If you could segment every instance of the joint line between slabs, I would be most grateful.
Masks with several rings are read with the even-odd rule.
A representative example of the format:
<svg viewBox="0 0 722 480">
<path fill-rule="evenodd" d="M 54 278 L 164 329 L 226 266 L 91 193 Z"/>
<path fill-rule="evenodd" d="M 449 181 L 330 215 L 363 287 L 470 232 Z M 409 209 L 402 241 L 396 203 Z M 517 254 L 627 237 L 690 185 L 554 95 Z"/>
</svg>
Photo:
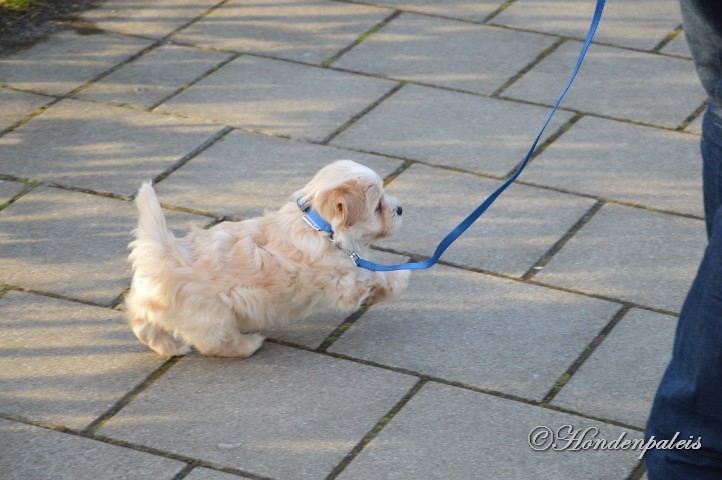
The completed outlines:
<svg viewBox="0 0 722 480">
<path fill-rule="evenodd" d="M 549 406 L 554 399 L 566 384 L 570 381 L 573 376 L 592 354 L 613 329 L 624 317 L 633 307 L 624 305 L 618 310 L 612 318 L 602 329 L 561 377 L 557 381 L 555 385 L 550 390 L 541 401 L 541 406 Z"/>
<path fill-rule="evenodd" d="M 147 112 L 160 113 L 166 113 L 164 112 L 153 112 L 159 107 L 203 80 L 204 80 L 222 68 L 243 55 L 240 53 L 227 53 L 228 57 L 203 73 L 180 87 L 160 100 L 147 107 Z M 186 47 L 190 49 L 195 47 Z"/>
<path fill-rule="evenodd" d="M 654 47 L 650 51 L 651 53 L 655 53 L 659 54 L 663 48 L 673 41 L 673 40 L 683 32 L 683 25 L 681 24 L 669 33 Z"/>
<path fill-rule="evenodd" d="M 362 34 L 350 44 L 340 50 L 328 59 L 321 63 L 321 67 L 327 68 L 344 55 L 371 36 L 383 28 L 389 23 L 401 14 L 401 10 L 394 10 L 391 14 Z"/>
<path fill-rule="evenodd" d="M 377 423 L 346 456 L 326 478 L 325 480 L 335 480 L 347 467 L 363 450 L 385 427 L 399 412 L 419 391 L 429 380 L 421 378 L 399 402 L 383 417 Z"/>
<path fill-rule="evenodd" d="M 584 115 L 575 112 L 572 117 L 544 140 L 536 146 L 529 159 L 527 166 L 535 160 L 539 156 L 552 144 L 565 133 L 573 127 Z M 523 160 L 516 164 L 514 168 L 507 173 L 504 177 L 505 180 L 513 176 L 521 165 Z"/>
<path fill-rule="evenodd" d="M 167 360 L 130 391 L 127 393 L 113 405 L 80 432 L 84 435 L 93 435 L 95 432 L 152 384 L 183 358 L 180 356 L 174 356 Z"/>
<path fill-rule="evenodd" d="M 548 251 L 526 272 L 522 275 L 521 280 L 527 281 L 530 280 L 549 263 L 554 256 L 587 224 L 601 209 L 607 203 L 602 200 L 598 200 L 556 243 L 552 245 Z"/>
<path fill-rule="evenodd" d="M 198 466 L 199 462 L 193 462 L 189 463 L 172 478 L 171 480 L 182 480 L 184 479 Z"/>
<path fill-rule="evenodd" d="M 362 305 L 358 310 L 350 315 L 330 333 L 314 351 L 321 353 L 325 353 L 357 320 L 363 316 L 365 312 L 369 309 L 371 305 Z"/>
<path fill-rule="evenodd" d="M 376 108 L 390 97 L 400 90 L 405 84 L 405 82 L 399 82 L 375 101 L 355 115 L 349 120 L 323 139 L 319 144 L 325 146 L 358 121 Z"/>
<path fill-rule="evenodd" d="M 499 98 L 504 92 L 545 59 L 557 50 L 562 44 L 566 42 L 566 38 L 562 37 L 558 39 L 550 46 L 542 52 L 533 60 L 514 75 L 489 96 L 492 98 Z"/>
<path fill-rule="evenodd" d="M 483 21 L 482 23 L 486 24 L 492 20 L 499 15 L 513 4 L 517 0 L 507 0 L 494 11 L 487 16 Z"/>
<path fill-rule="evenodd" d="M 158 184 L 191 160 L 196 157 L 222 139 L 234 129 L 228 126 L 226 126 L 217 131 L 206 140 L 181 158 L 168 168 L 153 179 L 153 185 Z"/>
<path fill-rule="evenodd" d="M 644 460 L 640 460 L 636 466 L 625 480 L 641 480 L 641 479 L 646 471 Z"/>
<path fill-rule="evenodd" d="M 693 112 L 678 126 L 676 130 L 685 133 L 691 133 L 684 130 L 694 121 L 699 117 L 704 114 L 709 104 L 709 100 L 706 100 Z"/>
</svg>

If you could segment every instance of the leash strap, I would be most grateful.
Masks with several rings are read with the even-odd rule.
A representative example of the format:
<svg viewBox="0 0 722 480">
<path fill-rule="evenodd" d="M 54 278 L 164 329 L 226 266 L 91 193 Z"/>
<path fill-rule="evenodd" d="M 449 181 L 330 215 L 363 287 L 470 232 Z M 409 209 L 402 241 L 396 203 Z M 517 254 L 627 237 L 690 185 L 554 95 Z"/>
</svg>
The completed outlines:
<svg viewBox="0 0 722 480">
<path fill-rule="evenodd" d="M 432 257 L 422 261 L 390 265 L 382 265 L 359 258 L 355 259 L 356 265 L 363 268 L 374 271 L 385 271 L 426 269 L 434 265 L 449 246 L 456 240 L 486 211 L 502 192 L 516 180 L 527 164 L 552 118 L 573 82 L 579 71 L 585 56 L 595 34 L 603 12 L 605 0 L 597 0 L 596 8 L 585 40 L 575 67 L 568 82 L 562 91 L 528 152 L 514 174 L 500 186 L 478 207 L 450 232 L 438 245 Z"/>
</svg>

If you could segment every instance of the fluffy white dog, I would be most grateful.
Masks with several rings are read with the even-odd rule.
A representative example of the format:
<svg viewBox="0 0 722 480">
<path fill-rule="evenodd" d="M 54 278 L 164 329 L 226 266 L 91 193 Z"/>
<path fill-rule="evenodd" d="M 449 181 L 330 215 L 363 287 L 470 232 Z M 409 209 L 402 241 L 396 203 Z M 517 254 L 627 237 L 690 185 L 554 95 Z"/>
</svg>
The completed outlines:
<svg viewBox="0 0 722 480">
<path fill-rule="evenodd" d="M 384 192 L 382 180 L 372 169 L 348 160 L 341 160 L 326 166 L 301 190 L 295 193 L 280 210 L 240 222 L 224 222 L 208 230 L 195 229 L 183 238 L 176 238 L 168 229 L 158 200 L 150 183 L 143 184 L 135 199 L 140 214 L 134 241 L 130 244 L 133 275 L 131 290 L 125 302 L 125 311 L 134 334 L 158 354 L 169 356 L 186 354 L 192 346 L 204 355 L 247 358 L 260 347 L 264 338 L 258 334 L 242 333 L 240 329 L 256 330 L 291 321 L 301 320 L 318 311 L 332 309 L 342 312 L 352 312 L 365 302 L 373 303 L 390 297 L 407 287 L 409 271 L 373 272 L 357 267 L 350 257 L 354 252 L 364 257 L 370 242 L 391 235 L 400 227 L 402 210 L 396 200 Z M 330 233 L 314 228 L 325 221 Z M 309 218 L 308 213 L 317 214 L 322 219 L 315 222 Z"/>
</svg>

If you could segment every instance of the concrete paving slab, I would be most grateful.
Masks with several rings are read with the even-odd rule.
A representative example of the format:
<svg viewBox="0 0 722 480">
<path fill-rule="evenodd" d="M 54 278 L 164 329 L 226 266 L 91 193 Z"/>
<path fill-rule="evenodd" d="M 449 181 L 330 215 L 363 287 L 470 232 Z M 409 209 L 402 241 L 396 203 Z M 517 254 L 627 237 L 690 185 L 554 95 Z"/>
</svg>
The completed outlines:
<svg viewBox="0 0 722 480">
<path fill-rule="evenodd" d="M 49 97 L 34 95 L 27 93 L 0 87 L 0 103 L 4 107 L 0 111 L 0 132 L 10 127 L 27 116 L 51 102 L 53 99 Z"/>
<path fill-rule="evenodd" d="M 84 480 L 137 478 L 141 471 L 143 478 L 164 479 L 171 480 L 185 467 L 185 463 L 174 460 L 104 443 L 87 438 L 0 419 L 0 469 L 5 480 Z"/>
<path fill-rule="evenodd" d="M 195 468 L 188 476 L 184 477 L 187 480 L 238 480 L 238 476 L 211 469 L 201 467 L 199 468 Z"/>
<path fill-rule="evenodd" d="M 612 303 L 480 274 L 436 265 L 434 269 L 413 274 L 408 290 L 402 297 L 391 302 L 375 305 L 332 345 L 330 351 L 361 359 L 401 368 L 480 388 L 540 401 L 612 317 L 619 307 Z"/>
<path fill-rule="evenodd" d="M 644 50 L 651 50 L 669 34 L 682 23 L 678 2 L 674 0 L 660 0 L 650 4 L 633 0 L 618 0 L 614 2 L 607 2 L 595 39 L 598 42 Z M 596 5 L 596 1 L 554 0 L 517 0 L 494 19 L 492 23 L 584 39 L 587 33 Z"/>
<path fill-rule="evenodd" d="M 703 217 L 699 137 L 692 135 L 591 117 L 584 117 L 558 139 L 530 164 L 523 175 L 523 180 L 573 192 L 596 195 L 604 198 L 633 203 L 647 207 Z"/>
<path fill-rule="evenodd" d="M 199 121 L 181 119 L 124 108 L 74 100 L 64 100 L 0 139 L 3 156 L 0 160 L 0 173 L 33 180 L 120 194 L 128 195 L 136 191 L 143 181 L 154 178 L 219 132 L 222 127 Z"/>
<path fill-rule="evenodd" d="M 527 105 L 413 85 L 406 85 L 334 139 L 331 144 L 402 157 L 477 172 L 504 176 L 522 160 L 549 113 L 547 108 Z M 573 116 L 565 112 L 558 112 L 547 129 L 544 140 Z"/>
<path fill-rule="evenodd" d="M 155 0 L 151 2 L 143 0 L 105 0 L 96 8 L 82 12 L 80 18 L 98 28 L 126 34 L 147 37 L 156 39 L 164 37 L 198 17 L 204 15 L 210 8 L 222 2 L 218 0 Z"/>
<path fill-rule="evenodd" d="M 627 478 L 637 463 L 638 452 L 630 450 L 534 451 L 529 445 L 530 432 L 542 425 L 556 430 L 567 424 L 579 429 L 598 428 L 598 438 L 613 441 L 623 434 L 628 439 L 642 439 L 641 433 L 525 404 L 453 387 L 431 383 L 424 386 L 379 434 L 341 474 L 338 480 L 366 479 L 373 478 L 466 480 L 472 478 L 496 478 L 508 480 L 586 480 Z M 560 448 L 567 443 L 562 440 L 558 442 Z"/>
<path fill-rule="evenodd" d="M 361 439 L 417 382 L 414 377 L 282 346 L 267 344 L 252 357 L 244 361 L 193 356 L 184 358 L 101 428 L 99 434 L 203 459 L 216 465 L 236 468 L 259 475 L 281 478 L 324 478 Z M 198 415 L 198 405 L 204 405 L 204 415 Z"/>
<path fill-rule="evenodd" d="M 547 36 L 469 23 L 404 13 L 340 58 L 333 66 L 340 68 L 382 75 L 393 78 L 490 95 L 503 85 L 515 74 L 527 66 L 556 41 L 556 37 Z"/>
<path fill-rule="evenodd" d="M 598 45 L 592 45 L 586 58 L 584 65 L 561 106 L 574 110 L 674 129 L 705 101 L 706 95 L 699 82 L 693 63 L 689 60 Z M 581 42 L 567 41 L 504 92 L 502 96 L 546 104 L 552 103 L 568 80 L 572 68 L 578 58 Z"/>
<path fill-rule="evenodd" d="M 611 297 L 673 312 L 679 311 L 699 264 L 706 244 L 703 221 L 616 205 L 608 204 L 601 209 L 551 260 L 535 278 L 539 281 L 572 289 Z"/>
<path fill-rule="evenodd" d="M 280 2 L 272 0 L 251 1 L 231 0 L 172 37 L 175 41 L 226 50 L 256 53 L 308 63 L 320 64 L 353 42 L 360 36 L 390 15 L 393 11 L 364 5 L 314 0 L 295 0 Z"/>
<path fill-rule="evenodd" d="M 51 39 L 38 43 L 31 47 L 1 59 L 0 64 L 0 82 L 14 87 L 52 95 L 65 95 L 147 47 L 151 42 L 142 39 L 111 34 L 98 34 L 91 37 L 68 30 L 53 35 Z"/>
<path fill-rule="evenodd" d="M 660 50 L 660 53 L 679 56 L 687 58 L 693 58 L 687 42 L 684 32 L 680 32 L 673 40 Z"/>
<path fill-rule="evenodd" d="M 444 17 L 453 18 L 478 22 L 483 22 L 491 14 L 503 5 L 504 2 L 500 0 L 481 0 L 477 1 L 463 0 L 382 0 L 374 2 L 377 5 L 382 5 L 405 11 L 417 12 Z"/>
<path fill-rule="evenodd" d="M 554 405 L 601 418 L 614 420 L 643 429 L 645 425 L 658 385 L 671 357 L 677 318 L 643 310 L 632 309 L 609 334 L 553 400 Z"/>
<path fill-rule="evenodd" d="M 453 263 L 521 277 L 595 204 L 594 200 L 521 185 L 512 185 L 473 226 L 447 250 L 442 258 Z M 404 206 L 403 229 L 393 237 L 380 241 L 379 245 L 400 252 L 416 254 L 427 257 L 432 255 L 440 241 L 503 182 L 414 164 L 390 184 L 388 192 L 398 197 Z"/>
<path fill-rule="evenodd" d="M 0 413 L 82 430 L 112 406 L 162 364 L 166 359 L 154 354 L 134 337 L 122 314 L 115 310 L 80 304 L 32 294 L 10 291 L 0 299 L 0 348 L 3 352 L 0 362 Z"/>
<path fill-rule="evenodd" d="M 336 160 L 351 159 L 377 171 L 382 178 L 392 173 L 402 165 L 401 161 L 382 157 L 274 137 L 237 131 L 233 131 L 160 182 L 157 189 L 159 196 L 164 203 L 183 206 L 218 214 L 248 218 L 260 215 L 266 210 L 280 208 L 294 192 L 303 187 L 320 168 Z"/>
<path fill-rule="evenodd" d="M 3 251 L 4 267 L 0 273 L 0 281 L 15 286 L 63 295 L 101 304 L 109 304 L 130 285 L 130 272 L 127 245 L 132 239 L 131 233 L 137 222 L 137 214 L 134 206 L 129 202 L 47 187 L 39 187 L 0 211 L 0 247 Z M 204 225 L 211 220 L 206 217 L 166 212 L 170 228 L 185 231 L 193 224 Z"/>
<path fill-rule="evenodd" d="M 229 58 L 231 54 L 204 51 L 170 44 L 166 44 L 123 66 L 98 82 L 76 94 L 76 98 L 87 99 L 108 103 L 125 104 L 148 108 L 153 106 Z"/>
<path fill-rule="evenodd" d="M 243 56 L 231 62 L 159 107 L 160 111 L 189 115 L 220 121 L 232 126 L 268 133 L 318 141 L 323 139 L 381 97 L 396 84 L 392 81 L 358 76 L 351 74 L 295 64 L 290 62 Z"/>
<path fill-rule="evenodd" d="M 0 205 L 2 205 L 10 200 L 14 197 L 22 192 L 27 186 L 23 183 L 7 180 L 0 180 Z"/>
</svg>

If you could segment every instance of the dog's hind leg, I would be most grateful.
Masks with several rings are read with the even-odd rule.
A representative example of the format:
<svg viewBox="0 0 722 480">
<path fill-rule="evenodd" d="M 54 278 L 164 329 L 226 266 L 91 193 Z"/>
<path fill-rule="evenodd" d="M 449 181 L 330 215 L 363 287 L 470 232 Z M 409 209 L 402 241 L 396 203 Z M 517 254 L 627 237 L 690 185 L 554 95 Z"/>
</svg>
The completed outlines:
<svg viewBox="0 0 722 480">
<path fill-rule="evenodd" d="M 199 327 L 192 330 L 184 330 L 183 335 L 185 340 L 192 345 L 202 354 L 211 356 L 245 358 L 251 356 L 263 343 L 264 337 L 258 334 L 244 334 L 239 331 L 231 316 L 226 322 L 219 323 L 215 317 L 213 322 L 205 322 L 196 320 L 195 324 Z"/>
<path fill-rule="evenodd" d="M 195 341 L 191 343 L 200 353 L 211 356 L 228 357 L 246 358 L 250 356 L 260 347 L 264 340 L 264 337 L 258 334 L 243 334 L 237 331 L 233 331 L 222 341 L 213 342 L 201 341 Z"/>
<path fill-rule="evenodd" d="M 129 321 L 132 330 L 140 341 L 147 345 L 156 352 L 161 355 L 170 356 L 184 355 L 190 351 L 191 347 L 181 340 L 174 337 L 168 332 L 159 326 L 138 317 L 132 317 Z"/>
</svg>

